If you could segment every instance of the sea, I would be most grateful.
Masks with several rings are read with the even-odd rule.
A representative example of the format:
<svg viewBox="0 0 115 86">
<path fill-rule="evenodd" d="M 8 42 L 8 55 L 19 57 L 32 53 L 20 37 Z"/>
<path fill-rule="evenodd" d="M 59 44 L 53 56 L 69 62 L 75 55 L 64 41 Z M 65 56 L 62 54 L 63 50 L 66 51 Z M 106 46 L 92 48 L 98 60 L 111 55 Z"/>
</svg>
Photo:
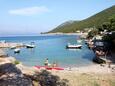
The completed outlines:
<svg viewBox="0 0 115 86">
<path fill-rule="evenodd" d="M 21 49 L 20 53 L 14 53 L 14 50 L 9 48 L 6 48 L 5 50 L 8 55 L 11 56 L 15 57 L 18 61 L 22 62 L 24 65 L 31 66 L 40 65 L 38 66 L 43 66 L 44 64 L 45 59 L 48 58 L 49 63 L 51 64 L 55 63 L 54 62 L 58 64 L 58 66 L 65 67 L 78 67 L 82 66 L 93 65 L 94 63 L 92 61 L 93 57 L 95 56 L 92 50 L 89 49 L 85 43 L 85 42 L 82 38 L 82 42 L 78 42 L 79 36 L 77 35 L 41 35 L 37 36 L 24 36 L 8 37 L 0 37 L 0 40 L 6 40 L 6 42 L 16 42 L 20 43 L 29 44 L 32 42 L 34 42 L 36 47 L 32 49 L 29 49 L 25 47 L 21 48 Z M 66 45 L 69 43 L 74 44 L 81 44 L 82 46 L 82 48 L 80 49 L 66 49 Z"/>
</svg>

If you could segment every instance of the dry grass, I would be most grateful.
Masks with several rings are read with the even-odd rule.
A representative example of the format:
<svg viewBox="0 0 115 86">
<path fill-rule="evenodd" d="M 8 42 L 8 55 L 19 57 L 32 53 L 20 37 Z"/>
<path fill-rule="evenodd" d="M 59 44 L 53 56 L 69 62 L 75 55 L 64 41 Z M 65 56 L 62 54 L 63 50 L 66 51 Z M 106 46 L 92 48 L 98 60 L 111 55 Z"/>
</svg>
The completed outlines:
<svg viewBox="0 0 115 86">
<path fill-rule="evenodd" d="M 96 74 L 90 73 L 92 74 L 87 73 L 83 73 L 69 72 L 61 73 L 63 72 L 56 72 L 58 73 L 53 73 L 59 76 L 60 76 L 60 78 L 64 79 L 62 78 L 69 80 L 69 86 L 115 86 L 115 74 Z"/>
</svg>

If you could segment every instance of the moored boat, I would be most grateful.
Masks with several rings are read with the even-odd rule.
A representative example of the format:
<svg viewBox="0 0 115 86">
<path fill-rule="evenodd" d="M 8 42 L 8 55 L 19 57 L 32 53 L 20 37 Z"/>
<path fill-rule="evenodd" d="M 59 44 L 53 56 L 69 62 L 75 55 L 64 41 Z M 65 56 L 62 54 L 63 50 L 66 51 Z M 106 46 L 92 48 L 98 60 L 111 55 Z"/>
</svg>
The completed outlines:
<svg viewBox="0 0 115 86">
<path fill-rule="evenodd" d="M 36 46 L 34 45 L 27 44 L 26 47 L 27 48 L 34 48 Z"/>
<path fill-rule="evenodd" d="M 11 46 L 10 49 L 16 49 L 16 46 Z"/>
<path fill-rule="evenodd" d="M 65 47 L 68 49 L 81 49 L 82 47 L 82 45 L 75 44 L 71 45 L 73 44 L 69 44 Z"/>
<path fill-rule="evenodd" d="M 17 49 L 14 49 L 14 53 L 20 53 L 20 49 L 19 48 L 15 48 Z"/>
<path fill-rule="evenodd" d="M 35 46 L 34 42 L 31 42 L 31 44 L 26 44 L 26 48 L 34 48 Z"/>
</svg>

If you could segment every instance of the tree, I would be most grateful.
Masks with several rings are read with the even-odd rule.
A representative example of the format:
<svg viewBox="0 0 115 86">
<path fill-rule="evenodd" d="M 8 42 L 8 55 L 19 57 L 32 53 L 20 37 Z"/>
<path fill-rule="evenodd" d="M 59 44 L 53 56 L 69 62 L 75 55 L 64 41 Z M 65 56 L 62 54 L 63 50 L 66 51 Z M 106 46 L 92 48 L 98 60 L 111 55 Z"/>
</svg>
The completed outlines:
<svg viewBox="0 0 115 86">
<path fill-rule="evenodd" d="M 115 15 L 114 15 L 109 18 L 111 27 L 111 31 L 115 31 Z"/>
<path fill-rule="evenodd" d="M 94 28 L 96 29 L 91 30 L 88 34 L 88 38 L 91 38 L 98 34 L 98 29 Z"/>
</svg>

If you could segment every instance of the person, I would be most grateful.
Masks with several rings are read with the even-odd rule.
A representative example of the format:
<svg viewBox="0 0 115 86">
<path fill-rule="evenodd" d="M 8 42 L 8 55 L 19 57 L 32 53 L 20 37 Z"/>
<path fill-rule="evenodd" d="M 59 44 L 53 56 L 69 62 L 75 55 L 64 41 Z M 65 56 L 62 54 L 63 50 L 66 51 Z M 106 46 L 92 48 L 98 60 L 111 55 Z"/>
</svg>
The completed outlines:
<svg viewBox="0 0 115 86">
<path fill-rule="evenodd" d="M 48 66 L 49 62 L 48 63 L 48 59 L 47 57 L 44 63 L 45 66 Z"/>
<path fill-rule="evenodd" d="M 57 67 L 57 65 L 55 61 L 52 65 L 52 67 Z"/>
<path fill-rule="evenodd" d="M 108 60 L 107 59 L 108 67 L 109 68 L 111 68 L 111 65 L 112 61 Z"/>
</svg>

